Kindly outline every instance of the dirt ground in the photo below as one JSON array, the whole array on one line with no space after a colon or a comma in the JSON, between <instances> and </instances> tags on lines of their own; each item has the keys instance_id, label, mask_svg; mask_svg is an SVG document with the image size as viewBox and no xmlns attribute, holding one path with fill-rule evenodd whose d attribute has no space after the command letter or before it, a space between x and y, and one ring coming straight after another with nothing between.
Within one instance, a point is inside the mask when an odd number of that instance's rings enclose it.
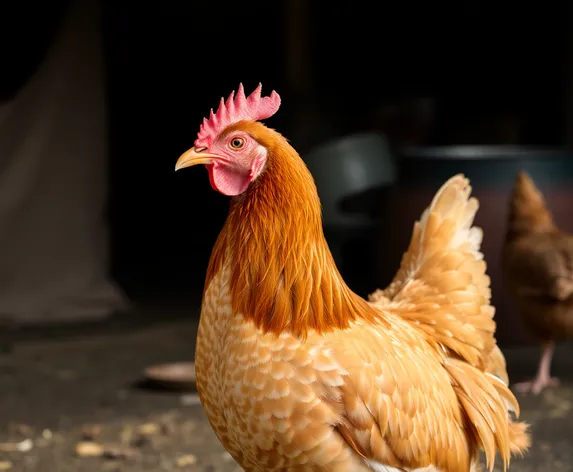
<instances>
[{"instance_id":1,"label":"dirt ground","mask_svg":"<svg viewBox=\"0 0 573 472\"><path fill-rule=\"evenodd\" d=\"M196 326L194 322L172 322L127 333L95 335L63 339L29 341L17 344L0 354L0 388L2 393L0 409L0 470L39 472L96 472L193 471L232 472L241 470L224 450L210 429L195 394L151 389L141 382L144 368L157 363L190 360L193 354ZM532 424L534 437L533 446L529 454L523 459L513 461L511 470L517 472L542 471L573 471L573 349L569 346L560 346L556 355L555 374L564 376L565 380L560 388L547 391L538 397L520 397L523 418ZM537 353L536 348L505 349L511 375L517 380L534 370Z\"/></svg>"}]
</instances>

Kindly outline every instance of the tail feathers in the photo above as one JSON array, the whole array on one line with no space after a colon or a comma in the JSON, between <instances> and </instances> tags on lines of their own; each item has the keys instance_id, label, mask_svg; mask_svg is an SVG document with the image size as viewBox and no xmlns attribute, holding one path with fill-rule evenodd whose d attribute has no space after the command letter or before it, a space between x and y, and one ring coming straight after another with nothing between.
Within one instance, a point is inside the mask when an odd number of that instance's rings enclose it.
<instances>
[{"instance_id":1,"label":"tail feathers","mask_svg":"<svg viewBox=\"0 0 573 472\"><path fill-rule=\"evenodd\" d=\"M482 369L486 367L490 353L495 344L494 334L495 326L493 319L494 309L490 304L490 280L486 273L486 266L480 248L482 237L482 229L472 226L478 206L477 199L470 198L471 188L467 179L461 175L456 175L446 182L437 193L432 202L415 225L409 248L403 257L400 269L388 288L371 296L369 300L379 307L393 312L410 321L431 337L469 363Z\"/></svg>"},{"instance_id":2,"label":"tail feathers","mask_svg":"<svg viewBox=\"0 0 573 472\"><path fill-rule=\"evenodd\" d=\"M531 438L529 432L529 425L524 422L519 422L511 421L509 425L510 450L512 454L517 455L523 456L531 446Z\"/></svg>"},{"instance_id":3,"label":"tail feathers","mask_svg":"<svg viewBox=\"0 0 573 472\"><path fill-rule=\"evenodd\" d=\"M505 469L509 464L511 454L524 452L530 445L526 424L513 421L511 411L519 417L519 404L509 388L505 359L495 342L494 308L490 304L490 280L486 273L486 265L480 250L482 230L472 226L479 202L470 196L471 188L468 180L459 174L447 181L437 193L432 202L415 225L410 245L402 260L401 267L389 287L372 295L370 299L375 306L398 315L407 320L427 335L429 339L437 341L447 353L444 364L465 416L470 436L485 453L488 467L492 471L496 452L500 453Z\"/></svg>"},{"instance_id":4,"label":"tail feathers","mask_svg":"<svg viewBox=\"0 0 573 472\"><path fill-rule=\"evenodd\" d=\"M496 344L492 350L488 359L486 368L486 372L496 376L500 379L507 385L509 385L509 377L507 371L505 358L503 354L499 348Z\"/></svg>"},{"instance_id":5,"label":"tail feathers","mask_svg":"<svg viewBox=\"0 0 573 472\"><path fill-rule=\"evenodd\" d=\"M511 405L511 410L519 417L519 406L516 398L505 383L493 375L481 371L462 361L450 359L445 364L466 419L468 430L480 448L484 450L486 458L486 464L490 471L493 470L496 452L499 451L505 471L509 465L512 454L523 454L531 444L527 424L513 420L508 412L507 405Z\"/></svg>"}]
</instances>

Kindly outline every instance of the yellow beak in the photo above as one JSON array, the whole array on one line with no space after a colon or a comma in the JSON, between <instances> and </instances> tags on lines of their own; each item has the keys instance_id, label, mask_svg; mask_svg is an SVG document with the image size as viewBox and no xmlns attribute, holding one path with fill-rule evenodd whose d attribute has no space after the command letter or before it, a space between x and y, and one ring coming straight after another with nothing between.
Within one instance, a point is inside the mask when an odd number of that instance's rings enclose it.
<instances>
[{"instance_id":1,"label":"yellow beak","mask_svg":"<svg viewBox=\"0 0 573 472\"><path fill-rule=\"evenodd\" d=\"M212 154L200 152L206 148L199 148L199 151L197 148L193 147L181 155L177 161L175 167L175 171L188 167L200 164L211 164L213 160L220 157Z\"/></svg>"}]
</instances>

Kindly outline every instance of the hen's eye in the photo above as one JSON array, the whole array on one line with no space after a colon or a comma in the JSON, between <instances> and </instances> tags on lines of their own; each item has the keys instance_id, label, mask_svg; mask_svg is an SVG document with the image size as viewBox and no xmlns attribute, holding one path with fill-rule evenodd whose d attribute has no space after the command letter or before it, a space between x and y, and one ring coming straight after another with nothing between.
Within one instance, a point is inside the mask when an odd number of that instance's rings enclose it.
<instances>
[{"instance_id":1,"label":"hen's eye","mask_svg":"<svg viewBox=\"0 0 573 472\"><path fill-rule=\"evenodd\" d=\"M231 147L235 149L238 149L243 147L244 145L244 140L241 138L236 137L238 138L233 138L230 143Z\"/></svg>"}]
</instances>

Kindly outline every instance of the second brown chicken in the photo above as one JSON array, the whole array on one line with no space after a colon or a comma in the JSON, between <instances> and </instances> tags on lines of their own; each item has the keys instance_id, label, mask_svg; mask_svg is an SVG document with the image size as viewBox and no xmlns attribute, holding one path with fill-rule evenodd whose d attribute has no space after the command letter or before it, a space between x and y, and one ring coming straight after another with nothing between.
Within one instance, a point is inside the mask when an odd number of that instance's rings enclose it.
<instances>
[{"instance_id":1,"label":"second brown chicken","mask_svg":"<svg viewBox=\"0 0 573 472\"><path fill-rule=\"evenodd\" d=\"M558 380L550 375L555 342L573 336L573 236L561 231L555 224L542 195L526 172L521 171L517 176L510 203L510 213L503 255L503 268L507 286L515 301L518 312L526 324L541 344L541 353L537 373L534 379L515 385L517 391L537 394L547 387L557 385Z\"/></svg>"}]
</instances>

